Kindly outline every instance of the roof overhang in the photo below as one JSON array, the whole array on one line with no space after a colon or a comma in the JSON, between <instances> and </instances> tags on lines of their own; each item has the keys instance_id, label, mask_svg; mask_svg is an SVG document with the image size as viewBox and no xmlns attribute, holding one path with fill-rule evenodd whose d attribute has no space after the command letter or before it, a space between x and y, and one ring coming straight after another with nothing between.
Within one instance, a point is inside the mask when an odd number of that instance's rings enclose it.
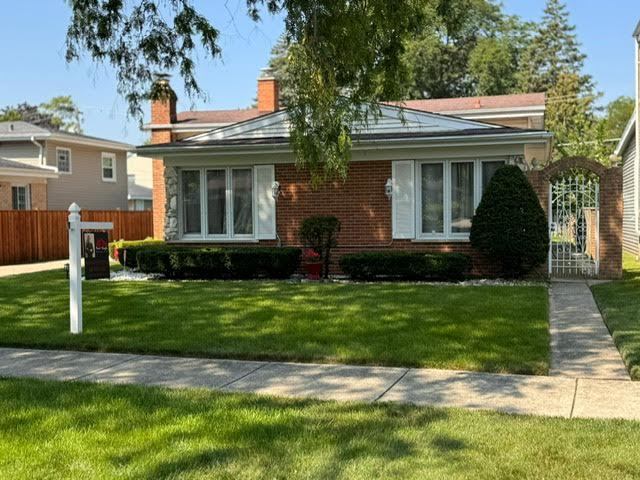
<instances>
[{"instance_id":1,"label":"roof overhang","mask_svg":"<svg viewBox=\"0 0 640 480\"><path fill-rule=\"evenodd\" d=\"M134 145L103 139L73 135L62 132L50 132L52 133L32 134L20 134L0 136L0 142L31 141L32 139L38 141L56 141L73 144L91 146L119 151L130 151L135 149Z\"/></svg>"},{"instance_id":2,"label":"roof overhang","mask_svg":"<svg viewBox=\"0 0 640 480\"><path fill-rule=\"evenodd\" d=\"M438 112L446 115L459 116L463 118L470 119L487 120L491 119L512 118L542 117L545 115L546 107L543 105L539 106L528 107L524 108L520 107L504 108L482 109L457 110L453 111L446 111Z\"/></svg>"},{"instance_id":3,"label":"roof overhang","mask_svg":"<svg viewBox=\"0 0 640 480\"><path fill-rule=\"evenodd\" d=\"M0 176L24 177L39 178L58 178L59 174L56 169L51 169L51 170L43 168L36 169L16 168L10 168L0 167Z\"/></svg>"},{"instance_id":4,"label":"roof overhang","mask_svg":"<svg viewBox=\"0 0 640 480\"><path fill-rule=\"evenodd\" d=\"M636 132L635 126L637 115L637 109L628 122L623 132L622 136L617 145L614 152L614 155L621 156Z\"/></svg>"},{"instance_id":5,"label":"roof overhang","mask_svg":"<svg viewBox=\"0 0 640 480\"><path fill-rule=\"evenodd\" d=\"M546 144L554 137L550 132L542 131L523 131L508 133L490 133L478 135L449 135L422 137L383 138L359 140L354 140L353 150L411 148L464 146L468 145L517 144ZM255 154L281 152L293 152L287 138L281 138L274 142L258 144L249 143L219 144L212 143L206 144L170 144L144 145L136 148L136 153L147 155L166 156L164 155L187 154L222 153Z\"/></svg>"},{"instance_id":6,"label":"roof overhang","mask_svg":"<svg viewBox=\"0 0 640 480\"><path fill-rule=\"evenodd\" d=\"M639 21L634 31L633 36L640 41L640 23Z\"/></svg>"}]
</instances>

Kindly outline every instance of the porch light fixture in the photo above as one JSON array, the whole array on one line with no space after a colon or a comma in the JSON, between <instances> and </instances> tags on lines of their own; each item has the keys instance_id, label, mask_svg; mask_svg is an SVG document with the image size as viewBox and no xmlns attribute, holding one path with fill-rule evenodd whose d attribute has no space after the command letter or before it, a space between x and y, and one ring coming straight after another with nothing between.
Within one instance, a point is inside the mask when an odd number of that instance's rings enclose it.
<instances>
[{"instance_id":1,"label":"porch light fixture","mask_svg":"<svg viewBox=\"0 0 640 480\"><path fill-rule=\"evenodd\" d=\"M391 178L388 178L385 185L385 194L390 200L393 195L393 182Z\"/></svg>"},{"instance_id":2,"label":"porch light fixture","mask_svg":"<svg viewBox=\"0 0 640 480\"><path fill-rule=\"evenodd\" d=\"M281 192L281 188L279 182L275 181L272 184L271 191L272 197L276 200L277 200Z\"/></svg>"}]
</instances>

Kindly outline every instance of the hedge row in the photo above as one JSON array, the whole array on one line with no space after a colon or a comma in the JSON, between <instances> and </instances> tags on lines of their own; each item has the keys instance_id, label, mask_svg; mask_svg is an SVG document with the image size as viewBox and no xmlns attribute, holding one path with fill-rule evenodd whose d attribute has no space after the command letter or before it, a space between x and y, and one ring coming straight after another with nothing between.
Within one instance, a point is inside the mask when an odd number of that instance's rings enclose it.
<instances>
[{"instance_id":1,"label":"hedge row","mask_svg":"<svg viewBox=\"0 0 640 480\"><path fill-rule=\"evenodd\" d=\"M144 273L162 274L169 278L185 278L208 279L216 278L241 279L265 277L270 278L288 278L298 269L300 264L301 250L297 248L269 248L265 247L253 248L202 248L162 246L158 247L134 247L137 268Z\"/></svg>"},{"instance_id":2,"label":"hedge row","mask_svg":"<svg viewBox=\"0 0 640 480\"><path fill-rule=\"evenodd\" d=\"M471 269L471 260L469 256L457 253L426 253L404 252L362 252L342 256L339 262L341 270L353 279L362 280L391 279L426 280L458 280L464 277Z\"/></svg>"},{"instance_id":3,"label":"hedge row","mask_svg":"<svg viewBox=\"0 0 640 480\"><path fill-rule=\"evenodd\" d=\"M125 266L125 256L126 258L126 266L130 268L137 268L136 253L141 248L146 248L151 246L156 247L165 245L165 242L161 240L157 240L149 237L143 240L129 241L121 240L109 243L109 253L110 257L118 261L121 265ZM126 255L123 253L126 249Z\"/></svg>"}]
</instances>

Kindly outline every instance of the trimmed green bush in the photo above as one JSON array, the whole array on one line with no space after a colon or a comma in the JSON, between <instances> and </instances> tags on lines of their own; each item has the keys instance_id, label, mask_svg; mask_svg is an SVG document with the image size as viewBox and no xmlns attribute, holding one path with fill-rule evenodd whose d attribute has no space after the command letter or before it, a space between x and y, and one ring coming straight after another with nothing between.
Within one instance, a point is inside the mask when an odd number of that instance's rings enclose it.
<instances>
[{"instance_id":1,"label":"trimmed green bush","mask_svg":"<svg viewBox=\"0 0 640 480\"><path fill-rule=\"evenodd\" d=\"M299 235L304 245L311 248L322 257L323 265L323 277L328 278L330 260L330 250L337 245L337 236L341 227L340 221L335 216L313 216L303 220L299 231Z\"/></svg>"},{"instance_id":2,"label":"trimmed green bush","mask_svg":"<svg viewBox=\"0 0 640 480\"><path fill-rule=\"evenodd\" d=\"M272 248L268 247L246 248L205 248L174 246L163 246L156 248L150 247L139 249L136 254L137 266L141 272L162 274L169 278L195 278L199 279L222 278L236 279L257 278L288 278L299 268L300 262L301 250L297 248Z\"/></svg>"},{"instance_id":3,"label":"trimmed green bush","mask_svg":"<svg viewBox=\"0 0 640 480\"><path fill-rule=\"evenodd\" d=\"M508 277L517 277L526 274L545 262L548 254L549 241L547 217L534 190L524 174L517 166L507 165L497 170L488 185L474 216L470 234L472 246L502 267L502 274Z\"/></svg>"},{"instance_id":4,"label":"trimmed green bush","mask_svg":"<svg viewBox=\"0 0 640 480\"><path fill-rule=\"evenodd\" d=\"M127 267L134 268L137 266L136 259L136 253L141 247L144 248L151 246L157 247L166 243L162 240L158 240L148 237L143 240L130 241L120 240L109 243L109 256L124 266L124 250L127 250Z\"/></svg>"},{"instance_id":5,"label":"trimmed green bush","mask_svg":"<svg viewBox=\"0 0 640 480\"><path fill-rule=\"evenodd\" d=\"M364 252L344 255L340 259L339 264L344 273L357 280L395 279L420 280L458 280L464 277L471 269L471 259L467 255L455 253L425 253L398 251L393 252Z\"/></svg>"}]
</instances>

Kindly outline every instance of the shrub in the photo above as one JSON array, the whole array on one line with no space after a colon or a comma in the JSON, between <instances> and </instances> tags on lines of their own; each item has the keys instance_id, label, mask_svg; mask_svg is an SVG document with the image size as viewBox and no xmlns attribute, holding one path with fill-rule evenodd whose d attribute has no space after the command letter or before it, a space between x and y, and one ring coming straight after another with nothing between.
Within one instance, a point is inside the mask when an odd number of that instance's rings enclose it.
<instances>
[{"instance_id":1,"label":"shrub","mask_svg":"<svg viewBox=\"0 0 640 480\"><path fill-rule=\"evenodd\" d=\"M109 243L109 256L124 266L124 250L127 250L127 267L134 268L137 266L136 261L136 252L140 247L144 247L164 245L164 241L155 239L148 237L143 240L130 241L120 240Z\"/></svg>"},{"instance_id":2,"label":"shrub","mask_svg":"<svg viewBox=\"0 0 640 480\"><path fill-rule=\"evenodd\" d=\"M398 251L399 252L365 252L343 255L339 263L343 272L352 278L362 280L373 280L381 278L421 280L459 280L471 269L471 259L467 255L455 253L423 253Z\"/></svg>"},{"instance_id":3,"label":"shrub","mask_svg":"<svg viewBox=\"0 0 640 480\"><path fill-rule=\"evenodd\" d=\"M198 278L202 279L217 278L232 278L236 279L265 277L270 278L288 278L299 268L301 252L298 248L238 248L234 249L220 248L197 248L178 246L164 246L156 248L146 248L138 250L136 256L138 268L145 273L159 273L171 278Z\"/></svg>"},{"instance_id":4,"label":"shrub","mask_svg":"<svg viewBox=\"0 0 640 480\"><path fill-rule=\"evenodd\" d=\"M487 187L473 219L470 237L472 246L500 265L505 276L514 277L524 275L543 263L548 256L549 239L547 218L536 194L522 171L518 167L507 165L497 170Z\"/></svg>"},{"instance_id":5,"label":"shrub","mask_svg":"<svg viewBox=\"0 0 640 480\"><path fill-rule=\"evenodd\" d=\"M315 216L304 219L300 228L299 235L303 243L317 252L321 257L323 261L323 277L328 278L330 259L330 250L337 245L337 236L340 230L340 222L335 216Z\"/></svg>"}]
</instances>

